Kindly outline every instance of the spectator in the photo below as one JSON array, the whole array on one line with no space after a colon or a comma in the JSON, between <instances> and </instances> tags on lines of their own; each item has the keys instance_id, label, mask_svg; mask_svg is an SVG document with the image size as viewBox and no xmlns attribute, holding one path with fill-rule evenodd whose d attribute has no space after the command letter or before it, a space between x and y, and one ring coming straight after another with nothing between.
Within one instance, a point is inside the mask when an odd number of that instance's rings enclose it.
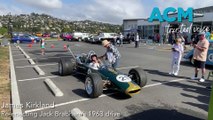
<instances>
[{"instance_id":1,"label":"spectator","mask_svg":"<svg viewBox=\"0 0 213 120\"><path fill-rule=\"evenodd\" d=\"M183 51L183 47L181 43L182 42L181 38L177 38L176 41L177 42L173 45L172 50L172 57L171 72L168 74L172 74L176 76L178 75L180 66L180 62L182 57L182 54L184 50Z\"/></svg>"},{"instance_id":2,"label":"spectator","mask_svg":"<svg viewBox=\"0 0 213 120\"><path fill-rule=\"evenodd\" d=\"M102 44L106 49L106 53L102 56L99 58L104 58L105 57L109 62L115 70L116 70L116 69L119 65L121 56L120 53L117 48L108 41L107 40L103 40L102 43Z\"/></svg>"},{"instance_id":3,"label":"spectator","mask_svg":"<svg viewBox=\"0 0 213 120\"><path fill-rule=\"evenodd\" d=\"M137 32L135 40L135 48L138 48L139 44L139 34Z\"/></svg>"},{"instance_id":4,"label":"spectator","mask_svg":"<svg viewBox=\"0 0 213 120\"><path fill-rule=\"evenodd\" d=\"M41 55L45 55L45 39L42 38L40 42L41 51Z\"/></svg>"},{"instance_id":5,"label":"spectator","mask_svg":"<svg viewBox=\"0 0 213 120\"><path fill-rule=\"evenodd\" d=\"M158 33L156 34L157 42L158 44L160 41L160 34Z\"/></svg>"},{"instance_id":6,"label":"spectator","mask_svg":"<svg viewBox=\"0 0 213 120\"><path fill-rule=\"evenodd\" d=\"M166 34L165 32L162 36L163 40L163 44L167 43L166 42Z\"/></svg>"},{"instance_id":7,"label":"spectator","mask_svg":"<svg viewBox=\"0 0 213 120\"><path fill-rule=\"evenodd\" d=\"M199 36L199 40L197 44L194 45L194 52L193 56L195 68L195 73L194 77L190 78L193 79L198 79L198 75L199 67L202 71L202 75L200 79L197 81L201 82L205 82L204 76L205 72L205 64L207 57L207 55L209 44L208 40L205 37L205 32L201 32L197 35Z\"/></svg>"},{"instance_id":8,"label":"spectator","mask_svg":"<svg viewBox=\"0 0 213 120\"><path fill-rule=\"evenodd\" d=\"M123 36L121 32L119 38L120 39L120 43L119 46L123 46Z\"/></svg>"}]
</instances>

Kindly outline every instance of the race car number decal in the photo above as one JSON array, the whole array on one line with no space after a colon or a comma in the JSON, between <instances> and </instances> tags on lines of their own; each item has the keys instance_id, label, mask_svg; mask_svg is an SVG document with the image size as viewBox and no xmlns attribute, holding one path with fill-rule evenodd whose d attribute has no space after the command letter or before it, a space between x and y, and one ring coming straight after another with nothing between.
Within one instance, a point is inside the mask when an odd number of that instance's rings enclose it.
<instances>
[{"instance_id":1,"label":"race car number decal","mask_svg":"<svg viewBox=\"0 0 213 120\"><path fill-rule=\"evenodd\" d=\"M130 82L131 80L128 76L124 75L117 75L116 79L120 82Z\"/></svg>"},{"instance_id":2,"label":"race car number decal","mask_svg":"<svg viewBox=\"0 0 213 120\"><path fill-rule=\"evenodd\" d=\"M208 57L209 61L213 62L213 53L212 53L208 55Z\"/></svg>"}]
</instances>

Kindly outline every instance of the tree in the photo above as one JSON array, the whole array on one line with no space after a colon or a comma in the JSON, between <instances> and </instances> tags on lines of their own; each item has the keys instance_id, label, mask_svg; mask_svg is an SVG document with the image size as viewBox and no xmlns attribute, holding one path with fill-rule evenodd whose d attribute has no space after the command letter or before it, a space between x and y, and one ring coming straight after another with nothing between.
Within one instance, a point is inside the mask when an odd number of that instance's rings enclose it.
<instances>
[{"instance_id":1,"label":"tree","mask_svg":"<svg viewBox=\"0 0 213 120\"><path fill-rule=\"evenodd\" d=\"M61 32L71 32L69 28L63 28Z\"/></svg>"},{"instance_id":2,"label":"tree","mask_svg":"<svg viewBox=\"0 0 213 120\"><path fill-rule=\"evenodd\" d=\"M1 27L0 30L0 34L2 34L2 35L7 33L7 28L3 27Z\"/></svg>"}]
</instances>

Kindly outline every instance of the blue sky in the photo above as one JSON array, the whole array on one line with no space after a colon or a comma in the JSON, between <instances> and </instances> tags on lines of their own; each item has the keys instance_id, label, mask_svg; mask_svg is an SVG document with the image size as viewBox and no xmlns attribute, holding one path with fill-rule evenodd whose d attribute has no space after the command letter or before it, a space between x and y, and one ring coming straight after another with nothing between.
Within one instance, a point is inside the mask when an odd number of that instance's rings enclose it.
<instances>
[{"instance_id":1,"label":"blue sky","mask_svg":"<svg viewBox=\"0 0 213 120\"><path fill-rule=\"evenodd\" d=\"M132 18L146 18L150 16L153 7L159 7L161 11L168 7L182 7L186 10L188 7L199 8L209 6L213 6L213 0L158 0L0 0L0 15L4 15L9 13L16 14L28 14L33 12L38 13L45 13L62 19L71 20L83 20L87 19L92 20L112 23L117 24L121 24L123 19Z\"/></svg>"}]
</instances>

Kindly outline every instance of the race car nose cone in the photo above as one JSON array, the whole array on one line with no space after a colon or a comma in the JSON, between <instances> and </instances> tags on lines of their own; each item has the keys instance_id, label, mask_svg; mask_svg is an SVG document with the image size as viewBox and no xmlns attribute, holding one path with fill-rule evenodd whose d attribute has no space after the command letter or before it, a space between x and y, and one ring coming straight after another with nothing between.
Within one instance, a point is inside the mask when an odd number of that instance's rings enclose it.
<instances>
[{"instance_id":1,"label":"race car nose cone","mask_svg":"<svg viewBox=\"0 0 213 120\"><path fill-rule=\"evenodd\" d=\"M127 83L129 84L129 86L126 90L125 93L128 95L133 96L134 94L138 94L139 93L141 89L140 86L136 85L138 84L134 84L131 82Z\"/></svg>"}]
</instances>

